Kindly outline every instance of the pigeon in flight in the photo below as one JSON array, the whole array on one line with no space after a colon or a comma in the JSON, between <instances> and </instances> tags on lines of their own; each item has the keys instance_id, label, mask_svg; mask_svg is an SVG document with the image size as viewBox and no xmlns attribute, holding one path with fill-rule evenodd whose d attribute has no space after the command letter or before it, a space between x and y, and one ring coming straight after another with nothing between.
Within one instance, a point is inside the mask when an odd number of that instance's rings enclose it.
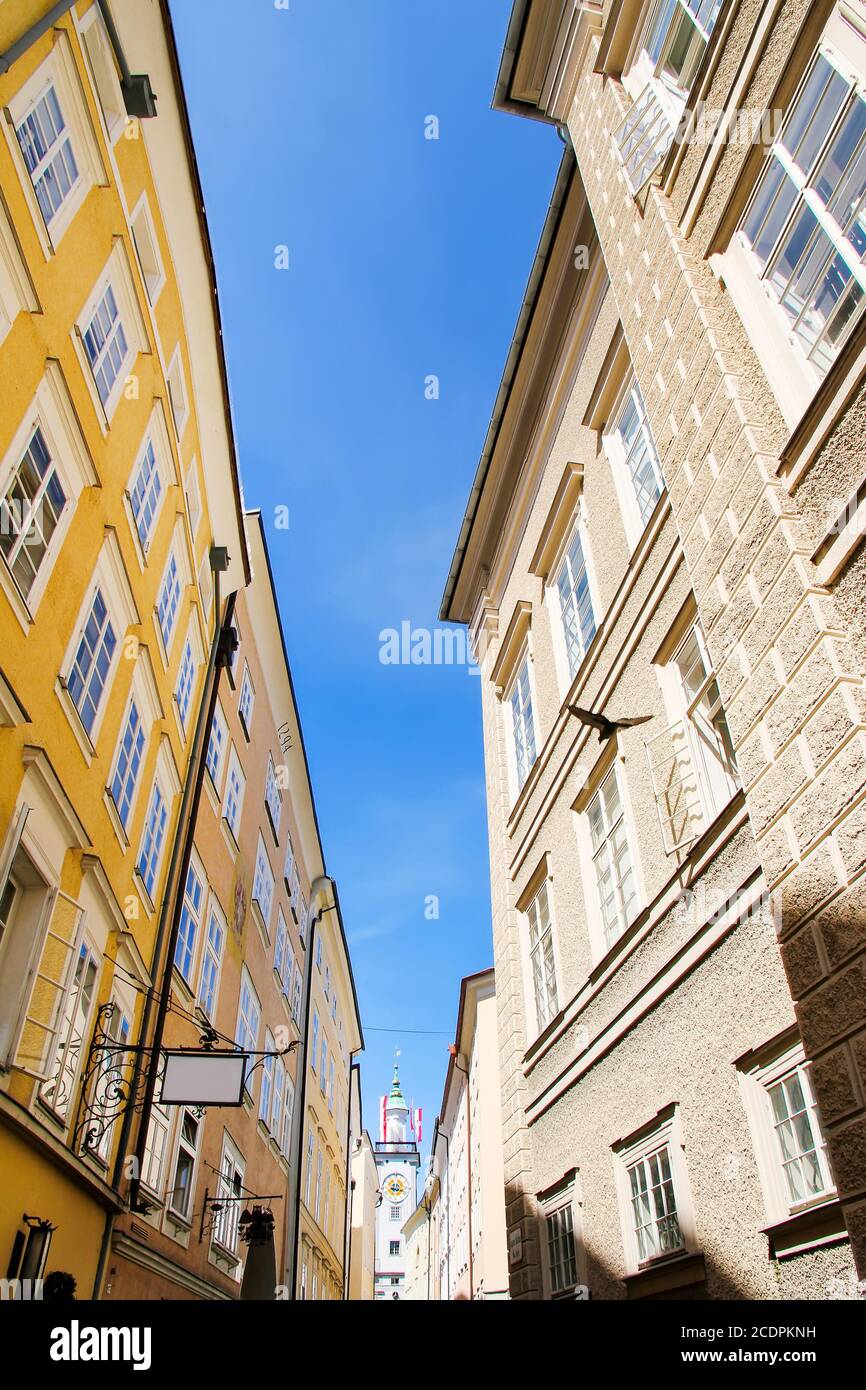
<instances>
[{"instance_id":1,"label":"pigeon in flight","mask_svg":"<svg viewBox=\"0 0 866 1390\"><path fill-rule=\"evenodd\" d=\"M651 719L651 715L613 720L609 719L604 715L586 710L576 705L567 705L568 710L583 724L597 729L599 733L599 742L603 742L616 734L618 730L639 725Z\"/></svg>"}]
</instances>

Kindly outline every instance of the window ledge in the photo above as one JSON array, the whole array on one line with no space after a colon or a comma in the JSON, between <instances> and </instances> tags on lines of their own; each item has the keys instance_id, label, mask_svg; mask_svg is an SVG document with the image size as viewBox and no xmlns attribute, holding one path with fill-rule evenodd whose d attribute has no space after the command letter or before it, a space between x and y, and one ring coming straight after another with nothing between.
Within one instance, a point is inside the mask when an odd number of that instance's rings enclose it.
<instances>
[{"instance_id":1,"label":"window ledge","mask_svg":"<svg viewBox=\"0 0 866 1390\"><path fill-rule=\"evenodd\" d=\"M220 819L221 830L229 849L233 861L237 859L239 852L239 846L232 829L224 815Z\"/></svg>"},{"instance_id":2,"label":"window ledge","mask_svg":"<svg viewBox=\"0 0 866 1390\"><path fill-rule=\"evenodd\" d=\"M767 1236L769 1248L769 1258L781 1260L820 1246L846 1241L849 1236L839 1200L835 1198L803 1210L781 1221L762 1228L762 1233Z\"/></svg>"},{"instance_id":3,"label":"window ledge","mask_svg":"<svg viewBox=\"0 0 866 1390\"><path fill-rule=\"evenodd\" d=\"M685 1253L657 1262L624 1277L628 1299L650 1298L675 1289L688 1287L705 1281L706 1273L704 1257L701 1252Z\"/></svg>"}]
</instances>

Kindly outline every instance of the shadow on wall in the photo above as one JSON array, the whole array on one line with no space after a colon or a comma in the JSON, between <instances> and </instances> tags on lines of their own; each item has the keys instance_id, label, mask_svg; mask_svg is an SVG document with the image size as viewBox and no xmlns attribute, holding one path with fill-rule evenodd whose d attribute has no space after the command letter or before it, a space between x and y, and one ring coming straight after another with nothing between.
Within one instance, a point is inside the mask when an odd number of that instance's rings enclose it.
<instances>
[{"instance_id":1,"label":"shadow on wall","mask_svg":"<svg viewBox=\"0 0 866 1390\"><path fill-rule=\"evenodd\" d=\"M686 1285L661 1291L643 1291L631 1297L644 1301L753 1300L754 1294L703 1251L703 1277ZM624 1279L624 1266L614 1267L589 1244L584 1244L582 1254L582 1264L578 1273L580 1281L586 1284L593 1299L611 1301L629 1299L629 1289ZM543 1298L541 1264L543 1255L533 1234L523 1239L523 1261L510 1268L511 1297L519 1299L538 1299ZM513 1185L506 1185L506 1218L509 1232L516 1225L528 1199L526 1195ZM540 1222L537 1227L539 1240L543 1234ZM531 1217L528 1224L531 1231L535 1223ZM692 1269L692 1278L699 1272Z\"/></svg>"}]
</instances>

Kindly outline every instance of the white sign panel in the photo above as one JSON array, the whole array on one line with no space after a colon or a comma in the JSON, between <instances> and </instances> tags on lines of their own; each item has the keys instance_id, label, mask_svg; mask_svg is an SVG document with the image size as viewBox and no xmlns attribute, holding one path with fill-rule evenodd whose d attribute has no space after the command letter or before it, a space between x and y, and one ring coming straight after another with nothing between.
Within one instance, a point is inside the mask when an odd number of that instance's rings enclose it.
<instances>
[{"instance_id":1,"label":"white sign panel","mask_svg":"<svg viewBox=\"0 0 866 1390\"><path fill-rule=\"evenodd\" d=\"M170 1052L166 1054L166 1064L161 1087L160 1104L171 1104L241 1106L248 1055L244 1053Z\"/></svg>"}]
</instances>

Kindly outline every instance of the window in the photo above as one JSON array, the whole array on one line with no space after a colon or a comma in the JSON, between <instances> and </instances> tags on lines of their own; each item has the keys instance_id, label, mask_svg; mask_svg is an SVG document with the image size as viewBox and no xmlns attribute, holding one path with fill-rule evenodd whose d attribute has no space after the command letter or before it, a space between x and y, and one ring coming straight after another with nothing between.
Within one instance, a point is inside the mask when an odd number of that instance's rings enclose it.
<instances>
[{"instance_id":1,"label":"window","mask_svg":"<svg viewBox=\"0 0 866 1390\"><path fill-rule=\"evenodd\" d=\"M323 1163L323 1155L320 1147L317 1154L314 1215L317 1222L320 1220L321 1201L321 1194Z\"/></svg>"},{"instance_id":2,"label":"window","mask_svg":"<svg viewBox=\"0 0 866 1390\"><path fill-rule=\"evenodd\" d=\"M223 808L223 815L236 840L239 833L240 818L245 786L245 780L236 751L233 747L230 756Z\"/></svg>"},{"instance_id":3,"label":"window","mask_svg":"<svg viewBox=\"0 0 866 1390\"><path fill-rule=\"evenodd\" d=\"M537 1030L542 1031L558 1011L558 1000L552 924L547 881L545 879L526 909L529 939L529 960L535 1003Z\"/></svg>"},{"instance_id":4,"label":"window","mask_svg":"<svg viewBox=\"0 0 866 1390\"><path fill-rule=\"evenodd\" d=\"M66 679L66 688L88 735L92 734L95 722L113 663L117 642L117 638L107 603L101 588L97 587L95 591L79 638L71 668Z\"/></svg>"},{"instance_id":5,"label":"window","mask_svg":"<svg viewBox=\"0 0 866 1390\"><path fill-rule=\"evenodd\" d=\"M307 927L307 921L309 910L309 904L305 896L301 893L299 907L299 932L302 942L305 942Z\"/></svg>"},{"instance_id":6,"label":"window","mask_svg":"<svg viewBox=\"0 0 866 1390\"><path fill-rule=\"evenodd\" d=\"M73 1107L78 1076L88 1054L90 1021L99 977L99 960L92 945L86 939L79 945L72 987L68 994L51 1071L39 1090L39 1098L50 1106L57 1116L65 1120ZM39 987L38 983L33 992L35 997Z\"/></svg>"},{"instance_id":7,"label":"window","mask_svg":"<svg viewBox=\"0 0 866 1390\"><path fill-rule=\"evenodd\" d=\"M315 1074L317 1063L319 1026L319 1018L317 1010L314 1009L313 1018L312 1039L310 1053L310 1063L311 1069Z\"/></svg>"},{"instance_id":8,"label":"window","mask_svg":"<svg viewBox=\"0 0 866 1390\"><path fill-rule=\"evenodd\" d=\"M323 1035L321 1043L320 1085L320 1089L323 1096L326 1094L327 1080L328 1045L327 1040Z\"/></svg>"},{"instance_id":9,"label":"window","mask_svg":"<svg viewBox=\"0 0 866 1390\"><path fill-rule=\"evenodd\" d=\"M227 723L221 706L218 701L215 707L206 756L206 767L215 789L219 791L227 741Z\"/></svg>"},{"instance_id":10,"label":"window","mask_svg":"<svg viewBox=\"0 0 866 1390\"><path fill-rule=\"evenodd\" d=\"M401 1251L401 1243L399 1239L397 1240L391 1240L389 1243L389 1252L390 1256L399 1256Z\"/></svg>"},{"instance_id":11,"label":"window","mask_svg":"<svg viewBox=\"0 0 866 1390\"><path fill-rule=\"evenodd\" d=\"M152 537L153 527L159 504L163 492L161 474L158 466L153 441L147 437L140 461L134 471L129 495L130 503L138 534L143 549L146 553Z\"/></svg>"},{"instance_id":12,"label":"window","mask_svg":"<svg viewBox=\"0 0 866 1390\"><path fill-rule=\"evenodd\" d=\"M237 1046L245 1052L256 1052L261 1018L261 1005L246 968L243 966L236 1036Z\"/></svg>"},{"instance_id":13,"label":"window","mask_svg":"<svg viewBox=\"0 0 866 1390\"><path fill-rule=\"evenodd\" d=\"M257 854L252 893L252 902L257 905L265 930L269 935L269 924L273 901L274 877L263 841L259 833Z\"/></svg>"},{"instance_id":14,"label":"window","mask_svg":"<svg viewBox=\"0 0 866 1390\"><path fill-rule=\"evenodd\" d=\"M194 865L190 864L185 884L174 963L189 985L192 984L193 968L197 939L201 922L204 895L203 878Z\"/></svg>"},{"instance_id":15,"label":"window","mask_svg":"<svg viewBox=\"0 0 866 1390\"><path fill-rule=\"evenodd\" d=\"M175 691L175 699L181 724L185 733L187 732L196 670L196 664L193 652L192 639L187 637L185 644Z\"/></svg>"},{"instance_id":16,"label":"window","mask_svg":"<svg viewBox=\"0 0 866 1390\"><path fill-rule=\"evenodd\" d=\"M172 1211L185 1220L191 1219L193 1207L193 1190L196 1162L201 1126L201 1122L191 1110L185 1108L181 1113L174 1173L169 1198L169 1205Z\"/></svg>"},{"instance_id":17,"label":"window","mask_svg":"<svg viewBox=\"0 0 866 1390\"><path fill-rule=\"evenodd\" d=\"M155 782L153 788L137 865L137 870L150 900L153 902L168 814L168 807L159 783Z\"/></svg>"},{"instance_id":18,"label":"window","mask_svg":"<svg viewBox=\"0 0 866 1390\"><path fill-rule=\"evenodd\" d=\"M615 141L631 192L637 195L658 167L669 149L721 5L721 0L656 0L630 72L624 80L636 99L614 136Z\"/></svg>"},{"instance_id":19,"label":"window","mask_svg":"<svg viewBox=\"0 0 866 1390\"><path fill-rule=\"evenodd\" d=\"M800 1064L766 1088L771 1112L771 1119L778 1147L778 1158L784 1178L789 1205L793 1209L833 1190L834 1185L830 1176L825 1147L808 1071L805 1064Z\"/></svg>"},{"instance_id":20,"label":"window","mask_svg":"<svg viewBox=\"0 0 866 1390\"><path fill-rule=\"evenodd\" d=\"M287 837L286 853L283 874L286 888L291 893L295 875L295 858L291 836L290 833Z\"/></svg>"},{"instance_id":21,"label":"window","mask_svg":"<svg viewBox=\"0 0 866 1390\"><path fill-rule=\"evenodd\" d=\"M142 1184L155 1195L160 1196L163 1168L167 1153L170 1122L168 1110L156 1102L152 1109L146 1142L141 1178Z\"/></svg>"},{"instance_id":22,"label":"window","mask_svg":"<svg viewBox=\"0 0 866 1390\"><path fill-rule=\"evenodd\" d=\"M390 1205L390 1218L392 1221L401 1219L402 1205Z\"/></svg>"},{"instance_id":23,"label":"window","mask_svg":"<svg viewBox=\"0 0 866 1390\"><path fill-rule=\"evenodd\" d=\"M46 227L51 228L65 204L72 203L82 181L73 141L54 81L49 80L32 102L21 119L16 122L16 135Z\"/></svg>"},{"instance_id":24,"label":"window","mask_svg":"<svg viewBox=\"0 0 866 1390\"><path fill-rule=\"evenodd\" d=\"M185 487L187 503L187 510L191 535L195 537L201 517L201 502L197 466L193 458L187 473Z\"/></svg>"},{"instance_id":25,"label":"window","mask_svg":"<svg viewBox=\"0 0 866 1390\"><path fill-rule=\"evenodd\" d=\"M172 414L178 439L182 438L189 415L189 406L184 373L179 344L167 369L166 377Z\"/></svg>"},{"instance_id":26,"label":"window","mask_svg":"<svg viewBox=\"0 0 866 1390\"><path fill-rule=\"evenodd\" d=\"M634 376L630 374L625 386L610 428L602 437L610 461L621 502L626 530L632 547L639 538L654 509L663 489L662 474L642 395Z\"/></svg>"},{"instance_id":27,"label":"window","mask_svg":"<svg viewBox=\"0 0 866 1390\"><path fill-rule=\"evenodd\" d=\"M565 1204L545 1212L547 1266L551 1297L555 1299L574 1295L578 1284L577 1255L574 1226L573 1200L570 1192Z\"/></svg>"},{"instance_id":28,"label":"window","mask_svg":"<svg viewBox=\"0 0 866 1390\"><path fill-rule=\"evenodd\" d=\"M310 1205L313 1164L314 1144L314 1139L312 1133L308 1134L307 1149L307 1158L304 1202L308 1209Z\"/></svg>"},{"instance_id":29,"label":"window","mask_svg":"<svg viewBox=\"0 0 866 1390\"><path fill-rule=\"evenodd\" d=\"M671 1105L637 1136L614 1146L616 1175L628 1270L632 1273L658 1260L695 1248L695 1233L677 1109Z\"/></svg>"},{"instance_id":30,"label":"window","mask_svg":"<svg viewBox=\"0 0 866 1390\"><path fill-rule=\"evenodd\" d=\"M247 663L245 663L238 708L239 713L245 733L249 737L254 699L254 691Z\"/></svg>"},{"instance_id":31,"label":"window","mask_svg":"<svg viewBox=\"0 0 866 1390\"><path fill-rule=\"evenodd\" d=\"M302 987L303 983L301 971L297 965L295 965L292 983L291 1012L293 1020L299 1024L301 1015L302 991Z\"/></svg>"},{"instance_id":32,"label":"window","mask_svg":"<svg viewBox=\"0 0 866 1390\"><path fill-rule=\"evenodd\" d=\"M171 550L160 588L157 604L157 617L164 650L168 654L177 618L181 594L181 583L180 570L174 550Z\"/></svg>"},{"instance_id":33,"label":"window","mask_svg":"<svg viewBox=\"0 0 866 1390\"><path fill-rule=\"evenodd\" d=\"M555 582L559 602L560 614L570 677L574 677L595 634L596 626L580 530L576 529L559 568Z\"/></svg>"},{"instance_id":34,"label":"window","mask_svg":"<svg viewBox=\"0 0 866 1390\"><path fill-rule=\"evenodd\" d=\"M643 1263L682 1248L683 1244L677 1211L669 1148L666 1143L649 1154L640 1158L628 1167L633 1226L637 1242L639 1263Z\"/></svg>"},{"instance_id":35,"label":"window","mask_svg":"<svg viewBox=\"0 0 866 1390\"><path fill-rule=\"evenodd\" d=\"M199 993L199 999L201 1006L208 1018L213 1019L217 996L223 947L225 938L225 926L218 914L216 907L212 904L209 916L207 936L206 935Z\"/></svg>"},{"instance_id":36,"label":"window","mask_svg":"<svg viewBox=\"0 0 866 1390\"><path fill-rule=\"evenodd\" d=\"M38 575L49 554L51 543L68 502L67 496L41 427L37 426L33 432L23 456L5 486L0 501L0 550L22 596L27 599Z\"/></svg>"},{"instance_id":37,"label":"window","mask_svg":"<svg viewBox=\"0 0 866 1390\"><path fill-rule=\"evenodd\" d=\"M291 1129L294 1111L295 1095L295 1088L292 1080L286 1069L283 1115L283 1130L280 1142L280 1146L285 1156L290 1158L291 1136Z\"/></svg>"},{"instance_id":38,"label":"window","mask_svg":"<svg viewBox=\"0 0 866 1390\"><path fill-rule=\"evenodd\" d=\"M165 278L156 234L145 195L143 195L130 217L130 222L133 240L149 302L154 306L165 283Z\"/></svg>"},{"instance_id":39,"label":"window","mask_svg":"<svg viewBox=\"0 0 866 1390\"><path fill-rule=\"evenodd\" d=\"M265 797L265 803L269 814L275 837L278 837L279 826L281 814L282 799L277 779L277 775L272 756L269 753L266 778Z\"/></svg>"},{"instance_id":40,"label":"window","mask_svg":"<svg viewBox=\"0 0 866 1390\"><path fill-rule=\"evenodd\" d=\"M264 1057L262 1065L262 1082L259 1107L259 1119L270 1129L271 1105L274 1088L274 1065L275 1057L272 1055ZM264 1049L267 1054L275 1051L274 1037L267 1028L265 1034Z\"/></svg>"},{"instance_id":41,"label":"window","mask_svg":"<svg viewBox=\"0 0 866 1390\"><path fill-rule=\"evenodd\" d=\"M113 286L109 280L103 288L83 334L83 343L101 401L106 407L115 394L115 387L121 379L123 368L130 354L129 344Z\"/></svg>"},{"instance_id":42,"label":"window","mask_svg":"<svg viewBox=\"0 0 866 1390\"><path fill-rule=\"evenodd\" d=\"M835 1187L828 1160L825 1140L815 1102L809 1066L804 1059L802 1045L792 1029L787 1034L746 1057L738 1064L741 1089L751 1127L769 1223L786 1222L791 1216L827 1202L835 1197Z\"/></svg>"},{"instance_id":43,"label":"window","mask_svg":"<svg viewBox=\"0 0 866 1390\"><path fill-rule=\"evenodd\" d=\"M213 1227L213 1240L233 1255L237 1253L239 1224L245 1190L243 1185L244 1165L242 1157L229 1138L224 1136L224 1149L216 1191L216 1200L219 1205Z\"/></svg>"},{"instance_id":44,"label":"window","mask_svg":"<svg viewBox=\"0 0 866 1390\"><path fill-rule=\"evenodd\" d=\"M321 935L319 935L316 940L316 947L315 960L317 969L321 974L323 966L323 945Z\"/></svg>"},{"instance_id":45,"label":"window","mask_svg":"<svg viewBox=\"0 0 866 1390\"><path fill-rule=\"evenodd\" d=\"M105 1030L113 1045L100 1053L93 1054L96 1070L93 1082L92 1104L105 1128L94 1149L87 1152L95 1152L104 1162L108 1161L114 1136L111 1123L115 1114L118 1094L124 1094L132 1079L132 1057L127 1052L131 1031L131 1015L115 995L111 1000L113 1011L107 1022ZM79 1141L83 1150L88 1144L88 1139L86 1135Z\"/></svg>"},{"instance_id":46,"label":"window","mask_svg":"<svg viewBox=\"0 0 866 1390\"><path fill-rule=\"evenodd\" d=\"M522 788L537 755L532 700L529 671L528 655L522 662L509 696L509 704L511 716L512 743L515 763L517 790Z\"/></svg>"},{"instance_id":47,"label":"window","mask_svg":"<svg viewBox=\"0 0 866 1390\"><path fill-rule=\"evenodd\" d=\"M335 1072L335 1063L332 1055L329 1062L328 1085L327 1100L328 1098L328 1109L333 1115L334 1109L334 1094Z\"/></svg>"},{"instance_id":48,"label":"window","mask_svg":"<svg viewBox=\"0 0 866 1390\"><path fill-rule=\"evenodd\" d=\"M587 812L598 901L601 910L604 945L607 950L627 928L636 904L635 877L627 835L618 769L613 767L590 802Z\"/></svg>"},{"instance_id":49,"label":"window","mask_svg":"<svg viewBox=\"0 0 866 1390\"><path fill-rule=\"evenodd\" d=\"M866 246L866 216L862 207L866 187L866 49L859 42L854 57L860 69L854 77L850 61L829 44L823 44L816 53L769 154L740 225L739 238L750 254L750 266L781 317L787 339L810 368L813 384L826 373L863 310L866 279L863 257ZM849 33L848 46L856 42Z\"/></svg>"},{"instance_id":50,"label":"window","mask_svg":"<svg viewBox=\"0 0 866 1390\"><path fill-rule=\"evenodd\" d=\"M275 938L274 963L274 970L282 986L286 978L286 953L288 948L288 932L282 908L279 908Z\"/></svg>"},{"instance_id":51,"label":"window","mask_svg":"<svg viewBox=\"0 0 866 1390\"><path fill-rule=\"evenodd\" d=\"M670 853L692 841L714 820L739 787L735 753L701 624L695 623L677 648L670 663L661 672L667 708L676 718L667 729L647 740L647 751L666 848Z\"/></svg>"},{"instance_id":52,"label":"window","mask_svg":"<svg viewBox=\"0 0 866 1390\"><path fill-rule=\"evenodd\" d=\"M123 728L110 787L111 797L124 830L128 830L130 813L139 775L145 743L145 734L142 720L137 703L134 698L130 703Z\"/></svg>"}]
</instances>

